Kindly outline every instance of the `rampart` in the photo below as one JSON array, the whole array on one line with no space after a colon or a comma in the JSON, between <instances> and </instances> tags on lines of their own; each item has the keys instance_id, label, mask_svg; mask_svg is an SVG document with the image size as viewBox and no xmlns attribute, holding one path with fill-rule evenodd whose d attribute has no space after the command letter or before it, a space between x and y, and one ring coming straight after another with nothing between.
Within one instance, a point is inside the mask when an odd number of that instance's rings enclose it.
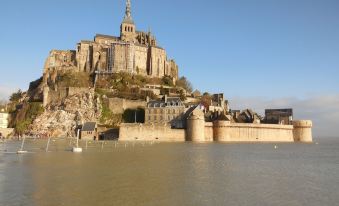
<instances>
[{"instance_id":1,"label":"rampart","mask_svg":"<svg viewBox=\"0 0 339 206\"><path fill-rule=\"evenodd\" d=\"M298 121L294 121L293 124L294 129L293 131L294 139L295 141L306 142L312 142L312 129L311 129L313 125L312 121L308 120L302 120Z\"/></svg>"},{"instance_id":2,"label":"rampart","mask_svg":"<svg viewBox=\"0 0 339 206\"><path fill-rule=\"evenodd\" d=\"M136 140L149 141L180 142L186 141L199 142L210 142L214 141L219 142L312 142L312 122L304 120L300 121L294 121L294 125L262 124L232 123L228 121L217 121L213 123L201 121L201 119L195 117L187 119L187 129L171 129L168 125L162 124L152 125L154 124L122 124L120 128L119 139L121 141L134 141Z\"/></svg>"},{"instance_id":3,"label":"rampart","mask_svg":"<svg viewBox=\"0 0 339 206\"><path fill-rule=\"evenodd\" d=\"M218 121L214 123L213 128L213 136L215 141L224 142L294 142L293 131L293 125L284 125L262 124L252 124L236 123L232 123L225 121Z\"/></svg>"},{"instance_id":4,"label":"rampart","mask_svg":"<svg viewBox=\"0 0 339 206\"><path fill-rule=\"evenodd\" d=\"M119 141L136 141L140 140L145 141L151 141L174 142L183 142L187 139L185 139L186 135L186 131L183 129L171 129L170 125L158 124L128 124L124 123L120 125L119 136Z\"/></svg>"}]
</instances>

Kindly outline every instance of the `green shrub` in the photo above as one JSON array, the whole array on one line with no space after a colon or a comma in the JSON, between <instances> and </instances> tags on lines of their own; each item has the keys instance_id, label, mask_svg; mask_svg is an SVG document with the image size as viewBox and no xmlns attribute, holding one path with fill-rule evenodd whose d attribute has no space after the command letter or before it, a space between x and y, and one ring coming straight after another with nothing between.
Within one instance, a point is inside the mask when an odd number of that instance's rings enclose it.
<instances>
[{"instance_id":1,"label":"green shrub","mask_svg":"<svg viewBox=\"0 0 339 206\"><path fill-rule=\"evenodd\" d=\"M144 123L145 121L145 110L141 108L133 110L131 109L129 109L125 110L123 114L123 119L125 123Z\"/></svg>"},{"instance_id":2,"label":"green shrub","mask_svg":"<svg viewBox=\"0 0 339 206\"><path fill-rule=\"evenodd\" d=\"M91 78L89 74L84 72L74 72L68 71L64 73L59 75L57 78L56 82L59 87L90 87L91 85Z\"/></svg>"}]
</instances>

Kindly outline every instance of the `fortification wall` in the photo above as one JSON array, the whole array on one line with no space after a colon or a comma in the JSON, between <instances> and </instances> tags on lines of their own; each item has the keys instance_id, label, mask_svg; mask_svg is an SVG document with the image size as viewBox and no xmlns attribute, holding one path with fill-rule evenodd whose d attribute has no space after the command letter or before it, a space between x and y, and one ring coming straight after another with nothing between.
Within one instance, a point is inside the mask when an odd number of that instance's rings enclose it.
<instances>
[{"instance_id":1,"label":"fortification wall","mask_svg":"<svg viewBox=\"0 0 339 206\"><path fill-rule=\"evenodd\" d=\"M109 107L111 111L115 114L123 114L126 109L130 109L145 108L146 106L146 102L141 100L130 100L119 98L109 98L108 103L109 101Z\"/></svg>"},{"instance_id":2,"label":"fortification wall","mask_svg":"<svg viewBox=\"0 0 339 206\"><path fill-rule=\"evenodd\" d=\"M205 132L204 130L205 140L207 142L212 142L214 139L213 123L211 122L206 122L205 125Z\"/></svg>"},{"instance_id":3,"label":"fortification wall","mask_svg":"<svg viewBox=\"0 0 339 206\"><path fill-rule=\"evenodd\" d=\"M193 115L187 119L187 135L186 139L189 141L198 142L204 142L206 141L205 136L205 123L204 118L203 116Z\"/></svg>"},{"instance_id":4,"label":"fortification wall","mask_svg":"<svg viewBox=\"0 0 339 206\"><path fill-rule=\"evenodd\" d=\"M213 123L206 123L195 117L188 120L187 125L188 126L187 130L181 129L171 129L169 125L159 124L122 124L120 128L119 139L121 141L134 141L138 140L147 141L152 141L156 140L166 142L181 142L185 141L202 142L210 142L214 141L221 142L292 142L296 141L307 142L312 142L312 133L311 129L312 125L312 121L298 121L294 122L294 126L290 125L258 124L232 123L228 121L217 121Z\"/></svg>"},{"instance_id":5,"label":"fortification wall","mask_svg":"<svg viewBox=\"0 0 339 206\"><path fill-rule=\"evenodd\" d=\"M231 123L227 121L218 121L214 123L214 140L222 142L294 142L293 129L293 125L280 125L258 124Z\"/></svg>"},{"instance_id":6,"label":"fortification wall","mask_svg":"<svg viewBox=\"0 0 339 206\"><path fill-rule=\"evenodd\" d=\"M151 141L174 142L185 142L186 132L184 129L173 129L168 125L161 124L157 125L151 124L130 124L124 123L120 125L119 136L119 141Z\"/></svg>"},{"instance_id":7,"label":"fortification wall","mask_svg":"<svg viewBox=\"0 0 339 206\"><path fill-rule=\"evenodd\" d=\"M294 139L295 141L306 142L311 142L313 141L312 134L312 128L313 124L312 121L308 120L301 120L297 121L293 121L294 130L293 131Z\"/></svg>"}]
</instances>

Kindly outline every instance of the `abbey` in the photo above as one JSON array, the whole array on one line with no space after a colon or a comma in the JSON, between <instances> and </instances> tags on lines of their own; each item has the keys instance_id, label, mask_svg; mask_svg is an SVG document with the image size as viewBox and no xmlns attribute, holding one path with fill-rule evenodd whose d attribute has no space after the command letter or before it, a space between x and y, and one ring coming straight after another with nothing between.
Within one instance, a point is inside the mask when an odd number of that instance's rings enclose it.
<instances>
[{"instance_id":1,"label":"abbey","mask_svg":"<svg viewBox=\"0 0 339 206\"><path fill-rule=\"evenodd\" d=\"M175 81L178 77L178 67L174 60L168 59L165 49L164 49L157 45L156 39L149 30L148 32L137 31L131 13L131 4L130 0L127 0L125 15L120 27L120 37L98 34L95 36L93 41L82 41L78 43L76 51L72 50L66 51L52 50L45 64L44 79L48 78L51 71L63 69L72 69L80 72L84 72L100 74L111 74L120 72L124 72L132 74L138 74L144 76L161 78L165 76L172 77Z\"/></svg>"}]
</instances>

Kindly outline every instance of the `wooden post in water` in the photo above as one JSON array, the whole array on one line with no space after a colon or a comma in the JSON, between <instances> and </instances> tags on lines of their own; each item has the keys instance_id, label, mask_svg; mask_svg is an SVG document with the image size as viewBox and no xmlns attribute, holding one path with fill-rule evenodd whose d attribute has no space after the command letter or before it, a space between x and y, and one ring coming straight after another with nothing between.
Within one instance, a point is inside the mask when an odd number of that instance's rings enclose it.
<instances>
[{"instance_id":1,"label":"wooden post in water","mask_svg":"<svg viewBox=\"0 0 339 206\"><path fill-rule=\"evenodd\" d=\"M49 145L50 143L51 137L49 137L47 143L46 147L46 151L47 153L49 149Z\"/></svg>"}]
</instances>

